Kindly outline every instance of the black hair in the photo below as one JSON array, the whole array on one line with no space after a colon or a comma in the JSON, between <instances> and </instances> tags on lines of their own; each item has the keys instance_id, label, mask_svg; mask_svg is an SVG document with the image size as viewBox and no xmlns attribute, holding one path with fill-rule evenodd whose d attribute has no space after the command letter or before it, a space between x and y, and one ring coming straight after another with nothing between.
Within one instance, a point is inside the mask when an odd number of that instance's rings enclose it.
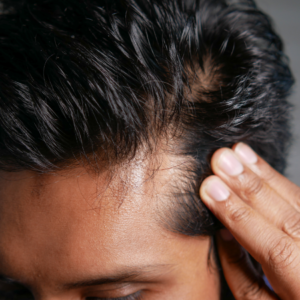
<instances>
[{"instance_id":1,"label":"black hair","mask_svg":"<svg viewBox=\"0 0 300 300\"><path fill-rule=\"evenodd\" d=\"M173 230L189 235L213 235L220 225L202 203L198 195L198 189L202 180L210 173L210 158L215 149L242 141L248 144L278 171L284 172L287 147L290 139L289 122L289 105L286 99L290 92L293 81L281 40L275 32L269 18L257 8L253 0L113 0L4 0L0 22L0 168L7 171L31 170L39 172L55 171L82 161L95 167L106 161L117 164L122 161L131 159L142 145L151 150L158 140L171 136L175 142L176 154L188 157L193 163L186 176L190 182L190 186L184 197L179 197L180 209L169 218Z\"/></svg>"}]
</instances>

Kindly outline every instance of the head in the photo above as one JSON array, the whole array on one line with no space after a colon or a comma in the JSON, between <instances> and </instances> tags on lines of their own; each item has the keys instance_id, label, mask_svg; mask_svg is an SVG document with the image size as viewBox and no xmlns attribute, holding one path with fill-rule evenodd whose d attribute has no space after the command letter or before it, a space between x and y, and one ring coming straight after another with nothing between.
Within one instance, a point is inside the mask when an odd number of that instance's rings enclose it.
<instances>
[{"instance_id":1,"label":"head","mask_svg":"<svg viewBox=\"0 0 300 300\"><path fill-rule=\"evenodd\" d=\"M293 82L280 39L275 33L267 16L258 10L253 1L201 0L197 1L165 0L161 1L135 0L117 1L87 0L81 1L28 0L24 1L3 1L3 12L0 17L0 169L0 271L9 283L2 283L10 300L23 294L36 299L131 299L219 299L223 288L215 258L212 254L212 237L221 226L201 202L198 191L201 182L210 172L210 157L217 148L230 146L239 141L247 143L280 172L284 172L286 152L289 140L289 106L286 100Z\"/></svg>"}]
</instances>

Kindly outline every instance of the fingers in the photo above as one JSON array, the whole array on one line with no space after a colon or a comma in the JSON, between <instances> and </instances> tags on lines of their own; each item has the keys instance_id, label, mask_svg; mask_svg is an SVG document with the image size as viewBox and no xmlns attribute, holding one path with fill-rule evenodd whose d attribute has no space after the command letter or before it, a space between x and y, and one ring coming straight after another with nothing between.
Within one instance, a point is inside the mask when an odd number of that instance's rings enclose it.
<instances>
[{"instance_id":1,"label":"fingers","mask_svg":"<svg viewBox=\"0 0 300 300\"><path fill-rule=\"evenodd\" d=\"M300 189L274 170L247 146L241 143L234 146L233 150L224 148L217 151L212 158L212 170L218 176L211 176L205 179L200 189L200 194L202 199L208 207L230 231L236 239L262 266L264 271L277 294L283 299L299 299L300 293L300 208L299 201ZM237 253L241 253L237 245L231 244L232 249L226 248L223 240L220 244L223 257L222 263L228 267L227 274L228 279L233 274L237 275L241 270L236 266L229 269L230 255L237 256L231 252L233 248ZM245 275L239 275L248 283L252 282L251 286L257 288L257 280L254 272L251 276L246 279ZM257 299L271 296L263 292L259 292ZM245 271L247 265L246 261L242 260L241 265ZM238 289L232 282L233 288ZM247 290L244 285L243 291Z\"/></svg>"},{"instance_id":2,"label":"fingers","mask_svg":"<svg viewBox=\"0 0 300 300\"><path fill-rule=\"evenodd\" d=\"M219 256L223 271L226 281L234 296L238 300L242 299L245 300L251 300L255 299L259 300L268 299L279 299L265 284L261 277L254 268L246 251L235 241L227 230L222 230L221 235L219 235L217 240Z\"/></svg>"},{"instance_id":3,"label":"fingers","mask_svg":"<svg viewBox=\"0 0 300 300\"><path fill-rule=\"evenodd\" d=\"M242 199L249 205L261 214L273 224L295 239L300 240L300 213L290 204L283 199L264 179L253 172L250 168L251 167L259 169L256 165L254 159L256 156L254 152L250 161L248 158L248 165L243 165L238 158L238 156L230 149L224 148L219 150L213 155L212 162L212 166L213 172L217 175ZM240 149L237 153L244 154ZM276 174L272 177L275 178ZM239 146L235 149L237 150Z\"/></svg>"},{"instance_id":4,"label":"fingers","mask_svg":"<svg viewBox=\"0 0 300 300\"><path fill-rule=\"evenodd\" d=\"M274 169L254 152L249 146L243 143L238 143L233 146L234 151L242 162L250 168L255 174L261 178L276 192L284 199L292 205L296 209L300 212L300 188Z\"/></svg>"},{"instance_id":5,"label":"fingers","mask_svg":"<svg viewBox=\"0 0 300 300\"><path fill-rule=\"evenodd\" d=\"M284 299L297 299L300 293L299 282L299 272L300 264L299 249L293 239L277 228L239 197L217 176L212 176L205 179L200 189L200 194L202 199L208 207L216 216L230 231L236 239L262 266L265 273L268 277L277 294Z\"/></svg>"}]
</instances>

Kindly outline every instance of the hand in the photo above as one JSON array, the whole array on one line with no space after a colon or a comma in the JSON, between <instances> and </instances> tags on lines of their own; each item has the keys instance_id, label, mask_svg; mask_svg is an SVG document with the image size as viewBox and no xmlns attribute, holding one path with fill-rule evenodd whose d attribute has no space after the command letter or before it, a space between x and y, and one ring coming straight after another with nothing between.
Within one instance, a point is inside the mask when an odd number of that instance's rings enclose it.
<instances>
[{"instance_id":1,"label":"hand","mask_svg":"<svg viewBox=\"0 0 300 300\"><path fill-rule=\"evenodd\" d=\"M291 182L272 168L249 147L242 143L234 145L233 149L223 148L216 151L212 158L212 169L215 175L205 179L200 189L200 195L203 201L207 206L225 226L228 230L222 229L217 239L220 258L226 280L233 294L237 300L243 299L256 300L267 299L300 300L300 188ZM275 293L268 288L250 262L249 258L244 249L248 251L261 265L265 274L273 288Z\"/></svg>"}]
</instances>

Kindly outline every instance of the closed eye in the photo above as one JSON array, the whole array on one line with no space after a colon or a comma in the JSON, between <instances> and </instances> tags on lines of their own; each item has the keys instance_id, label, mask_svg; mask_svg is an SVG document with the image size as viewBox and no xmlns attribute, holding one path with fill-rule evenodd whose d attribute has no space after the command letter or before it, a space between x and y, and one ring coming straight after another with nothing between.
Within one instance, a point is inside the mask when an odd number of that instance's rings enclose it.
<instances>
[{"instance_id":1,"label":"closed eye","mask_svg":"<svg viewBox=\"0 0 300 300\"><path fill-rule=\"evenodd\" d=\"M0 281L0 299L3 300L34 300L34 298L32 294L29 290L22 286L17 284L2 284ZM135 293L124 297L113 298L109 298L89 297L85 299L87 300L142 300L142 298L141 291L139 291Z\"/></svg>"},{"instance_id":2,"label":"closed eye","mask_svg":"<svg viewBox=\"0 0 300 300\"><path fill-rule=\"evenodd\" d=\"M93 297L89 297L85 299L87 300L143 300L142 297L142 293L143 292L139 291L135 293L124 297L112 298L105 298Z\"/></svg>"}]
</instances>

